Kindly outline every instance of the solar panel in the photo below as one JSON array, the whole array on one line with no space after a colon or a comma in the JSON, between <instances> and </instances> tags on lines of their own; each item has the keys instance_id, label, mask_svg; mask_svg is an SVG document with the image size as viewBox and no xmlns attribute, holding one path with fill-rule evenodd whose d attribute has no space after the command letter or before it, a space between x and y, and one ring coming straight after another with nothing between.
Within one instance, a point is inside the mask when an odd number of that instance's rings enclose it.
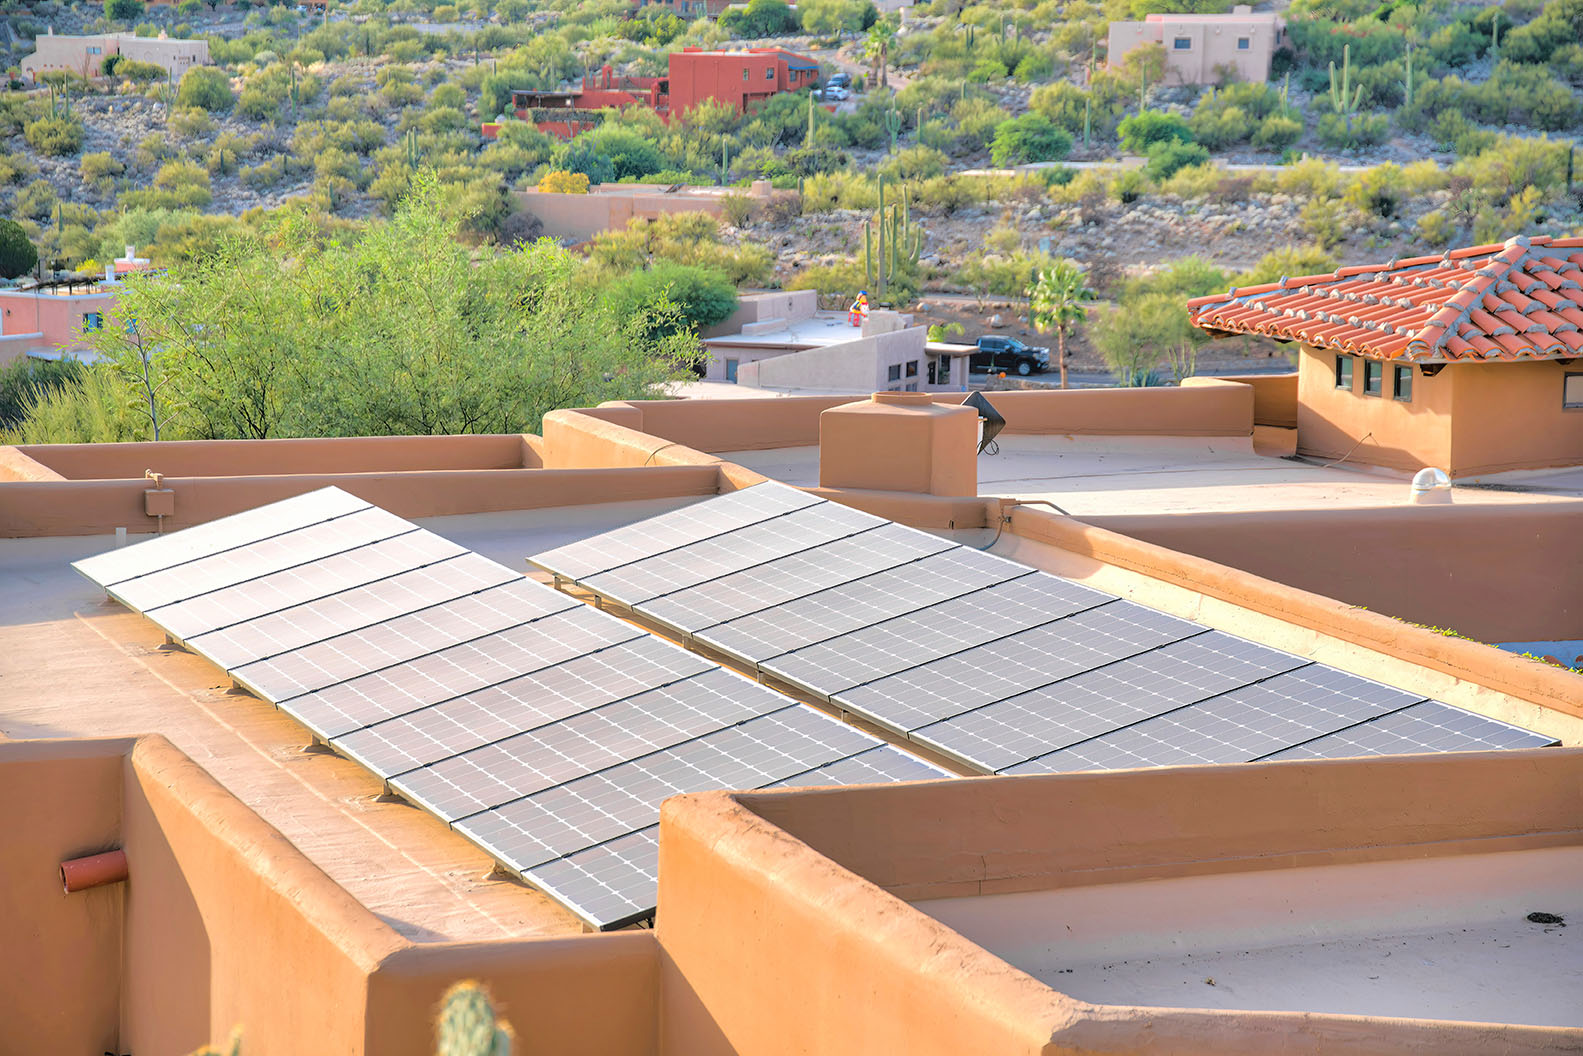
<instances>
[{"instance_id":1,"label":"solar panel","mask_svg":"<svg viewBox=\"0 0 1583 1056\"><path fill-rule=\"evenodd\" d=\"M1099 665L1043 687L1004 699L912 731L912 739L988 772L1002 771L1050 752L1276 674L1304 666L1308 661L1213 630L1130 657Z\"/></svg>"},{"instance_id":2,"label":"solar panel","mask_svg":"<svg viewBox=\"0 0 1583 1056\"><path fill-rule=\"evenodd\" d=\"M606 769L452 823L514 868L525 871L653 823L662 800L672 795L722 788L758 788L870 749L879 743L864 733L802 705L793 704L745 723Z\"/></svg>"},{"instance_id":3,"label":"solar panel","mask_svg":"<svg viewBox=\"0 0 1583 1056\"><path fill-rule=\"evenodd\" d=\"M693 586L673 591L635 606L640 613L690 634L736 618L775 608L794 600L951 549L957 545L947 540L903 526L888 523L801 553L795 553Z\"/></svg>"},{"instance_id":4,"label":"solar panel","mask_svg":"<svg viewBox=\"0 0 1583 1056\"><path fill-rule=\"evenodd\" d=\"M370 507L370 504L337 488L330 487L182 530L72 563L72 567L104 588L157 571Z\"/></svg>"},{"instance_id":5,"label":"solar panel","mask_svg":"<svg viewBox=\"0 0 1583 1056\"><path fill-rule=\"evenodd\" d=\"M318 560L309 566L292 568L164 606L150 612L176 639L183 641L195 634L224 628L407 572L468 553L463 547L428 532L409 531L401 535Z\"/></svg>"},{"instance_id":6,"label":"solar panel","mask_svg":"<svg viewBox=\"0 0 1583 1056\"><path fill-rule=\"evenodd\" d=\"M716 665L659 638L645 635L599 651L345 734L332 740L337 748L380 774L396 775L496 742L516 734L701 673L717 669Z\"/></svg>"},{"instance_id":7,"label":"solar panel","mask_svg":"<svg viewBox=\"0 0 1583 1056\"><path fill-rule=\"evenodd\" d=\"M595 771L669 748L786 707L786 698L731 672L716 667L708 672L553 722L393 778L392 785L401 792L448 821L493 808Z\"/></svg>"},{"instance_id":8,"label":"solar panel","mask_svg":"<svg viewBox=\"0 0 1583 1056\"><path fill-rule=\"evenodd\" d=\"M1547 747L1560 743L1557 739L1434 701L1428 700L1262 757L1266 759L1314 759L1424 752L1438 752Z\"/></svg>"},{"instance_id":9,"label":"solar panel","mask_svg":"<svg viewBox=\"0 0 1583 1056\"><path fill-rule=\"evenodd\" d=\"M957 548L818 592L777 607L720 624L697 633L696 639L730 654L756 663L950 599L1031 574L1028 568L995 556Z\"/></svg>"},{"instance_id":10,"label":"solar panel","mask_svg":"<svg viewBox=\"0 0 1583 1056\"><path fill-rule=\"evenodd\" d=\"M920 609L761 663L763 669L828 697L881 677L1110 601L1111 596L1041 572L1033 573Z\"/></svg>"},{"instance_id":11,"label":"solar panel","mask_svg":"<svg viewBox=\"0 0 1583 1056\"><path fill-rule=\"evenodd\" d=\"M133 608L146 611L323 559L330 556L413 531L413 525L380 509L372 507L294 530L117 583L109 589L112 596Z\"/></svg>"},{"instance_id":12,"label":"solar panel","mask_svg":"<svg viewBox=\"0 0 1583 1056\"><path fill-rule=\"evenodd\" d=\"M885 521L835 503L820 502L728 533L678 547L581 580L581 586L630 606L829 542L884 525Z\"/></svg>"},{"instance_id":13,"label":"solar panel","mask_svg":"<svg viewBox=\"0 0 1583 1056\"><path fill-rule=\"evenodd\" d=\"M1201 626L1125 601L1112 601L1007 637L941 658L838 694L836 702L892 729L904 733L1132 655L1205 633Z\"/></svg>"},{"instance_id":14,"label":"solar panel","mask_svg":"<svg viewBox=\"0 0 1583 1056\"><path fill-rule=\"evenodd\" d=\"M609 589L636 603L636 611L689 632L695 640L827 699L845 710L984 772L1029 773L1065 768L1243 760L1365 750L1420 750L1434 746L1523 746L1549 740L1195 624L969 548L928 543L875 528L831 542L817 531L798 536L799 519L819 514L814 507L755 528L718 532L700 550L719 557L700 565L684 549L584 583L597 593ZM766 558L775 549L746 543L755 532L795 554ZM691 510L700 523L709 523L708 501ZM535 560L562 573L554 554ZM709 579L722 566L739 570ZM581 544L597 553L598 539Z\"/></svg>"},{"instance_id":15,"label":"solar panel","mask_svg":"<svg viewBox=\"0 0 1583 1056\"><path fill-rule=\"evenodd\" d=\"M408 797L475 838L598 927L616 926L654 911L654 833L659 799L672 792L762 785L800 774L805 783L943 776L930 764L880 754L882 742L390 515L332 490L262 508L182 542L183 532L79 564L121 578L110 588L204 655ZM741 560L722 547L688 549L684 528L785 518L812 506L791 534L782 526L757 532L758 556L780 557L806 531L827 542L872 529L875 520L778 486L733 504L731 516L673 520L673 539L696 574L730 573Z\"/></svg>"},{"instance_id":16,"label":"solar panel","mask_svg":"<svg viewBox=\"0 0 1583 1056\"><path fill-rule=\"evenodd\" d=\"M608 532L591 540L576 542L535 556L532 561L552 572L575 581L711 537L825 501L796 489L768 481Z\"/></svg>"}]
</instances>

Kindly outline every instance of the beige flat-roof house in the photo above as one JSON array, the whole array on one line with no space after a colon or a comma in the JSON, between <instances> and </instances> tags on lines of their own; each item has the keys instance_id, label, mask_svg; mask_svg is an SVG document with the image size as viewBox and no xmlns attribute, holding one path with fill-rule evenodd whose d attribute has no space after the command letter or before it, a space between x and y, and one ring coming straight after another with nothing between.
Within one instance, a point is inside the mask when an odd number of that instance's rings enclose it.
<instances>
[{"instance_id":1,"label":"beige flat-roof house","mask_svg":"<svg viewBox=\"0 0 1583 1056\"><path fill-rule=\"evenodd\" d=\"M103 62L107 56L118 55L129 60L154 64L165 69L173 79L179 79L190 67L211 64L207 40L170 38L162 33L156 37L142 37L127 33L80 36L56 35L52 31L36 39L36 52L22 60L20 68L25 78L36 81L42 73L61 70L87 78L101 75Z\"/></svg>"},{"instance_id":2,"label":"beige flat-roof house","mask_svg":"<svg viewBox=\"0 0 1583 1056\"><path fill-rule=\"evenodd\" d=\"M1274 54L1285 42L1285 21L1275 12L1255 13L1249 5L1239 5L1227 14L1151 14L1143 21L1109 23L1108 60L1113 67L1120 63L1127 53L1145 44L1156 43L1166 48L1166 82L1184 84L1217 84L1224 81L1223 70L1234 69L1236 81L1264 82L1268 79Z\"/></svg>"}]
</instances>

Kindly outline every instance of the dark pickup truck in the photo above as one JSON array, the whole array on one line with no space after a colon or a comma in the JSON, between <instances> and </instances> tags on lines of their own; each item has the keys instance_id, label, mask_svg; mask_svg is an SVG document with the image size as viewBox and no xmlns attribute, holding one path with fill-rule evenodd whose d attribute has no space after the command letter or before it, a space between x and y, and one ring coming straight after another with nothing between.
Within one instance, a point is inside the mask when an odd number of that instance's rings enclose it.
<instances>
[{"instance_id":1,"label":"dark pickup truck","mask_svg":"<svg viewBox=\"0 0 1583 1056\"><path fill-rule=\"evenodd\" d=\"M972 354L969 359L970 369L975 372L1013 372L1023 376L1048 370L1050 365L1050 351L1046 348L1028 346L1013 338L997 336L982 336L976 342L978 351Z\"/></svg>"}]
</instances>

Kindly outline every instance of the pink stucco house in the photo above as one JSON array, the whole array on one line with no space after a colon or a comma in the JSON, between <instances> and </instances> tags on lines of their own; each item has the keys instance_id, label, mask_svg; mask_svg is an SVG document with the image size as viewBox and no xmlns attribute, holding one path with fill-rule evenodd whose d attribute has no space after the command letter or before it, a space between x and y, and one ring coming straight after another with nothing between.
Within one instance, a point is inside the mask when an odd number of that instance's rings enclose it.
<instances>
[{"instance_id":1,"label":"pink stucco house","mask_svg":"<svg viewBox=\"0 0 1583 1056\"><path fill-rule=\"evenodd\" d=\"M1275 12L1255 13L1249 5L1238 5L1228 14L1151 14L1142 22L1110 22L1108 41L1108 63L1117 67L1127 53L1144 44L1161 44L1166 51L1166 82L1185 84L1220 84L1223 69L1235 70L1235 80L1254 82L1268 81L1273 54L1286 43L1284 20Z\"/></svg>"}]
</instances>

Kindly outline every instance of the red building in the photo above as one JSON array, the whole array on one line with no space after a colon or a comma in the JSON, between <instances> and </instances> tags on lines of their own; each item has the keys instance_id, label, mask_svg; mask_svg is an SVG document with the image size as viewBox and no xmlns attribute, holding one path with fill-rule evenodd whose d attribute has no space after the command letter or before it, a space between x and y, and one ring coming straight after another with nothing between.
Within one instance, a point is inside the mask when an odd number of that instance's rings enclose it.
<instances>
[{"instance_id":1,"label":"red building","mask_svg":"<svg viewBox=\"0 0 1583 1056\"><path fill-rule=\"evenodd\" d=\"M726 102L740 110L780 92L805 90L819 82L819 67L815 60L778 48L756 48L745 51L725 52L687 48L669 55L669 74L664 77L618 77L608 65L592 76L585 76L580 89L569 91L515 90L512 94L512 107L518 119L531 121L543 131L568 139L598 123L601 109L644 104L668 120L672 114L683 114L708 98ZM485 138L495 138L499 125L490 122L482 127Z\"/></svg>"}]
</instances>

